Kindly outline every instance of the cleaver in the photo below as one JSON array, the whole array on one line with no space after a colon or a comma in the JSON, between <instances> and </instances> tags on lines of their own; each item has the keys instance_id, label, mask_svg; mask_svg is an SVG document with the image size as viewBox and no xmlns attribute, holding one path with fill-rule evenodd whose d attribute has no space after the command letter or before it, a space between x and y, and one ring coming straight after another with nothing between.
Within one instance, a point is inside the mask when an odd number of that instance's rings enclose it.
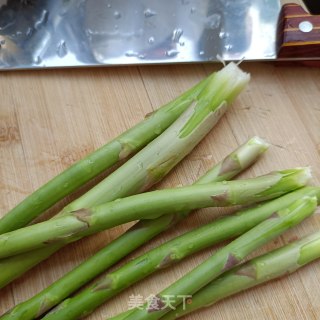
<instances>
[{"instance_id":1,"label":"cleaver","mask_svg":"<svg viewBox=\"0 0 320 320\"><path fill-rule=\"evenodd\" d=\"M0 70L96 66L183 63L247 60L251 61L286 60L320 60L320 32L319 0L306 0L306 6L313 10L310 14L297 4L287 4L282 6L280 0L93 0L42 0L0 0Z\"/></svg>"}]
</instances>

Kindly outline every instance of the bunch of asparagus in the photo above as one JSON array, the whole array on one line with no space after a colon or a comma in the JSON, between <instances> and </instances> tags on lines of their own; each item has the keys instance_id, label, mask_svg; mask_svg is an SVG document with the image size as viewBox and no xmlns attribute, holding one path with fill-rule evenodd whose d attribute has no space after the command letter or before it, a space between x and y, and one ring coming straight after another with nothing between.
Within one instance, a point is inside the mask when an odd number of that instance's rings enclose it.
<instances>
[{"instance_id":1,"label":"bunch of asparagus","mask_svg":"<svg viewBox=\"0 0 320 320\"><path fill-rule=\"evenodd\" d=\"M227 156L192 186L145 192L149 188L160 180L197 145L214 126L249 81L249 75L241 71L235 64L231 63L220 71L213 74L175 100L159 109L141 123L126 132L86 158L78 162L35 192L0 220L0 287L4 286L67 244L87 236L131 221L140 220L130 229L76 268L30 299L17 305L0 319L35 319L48 312L44 319L78 319L91 313L100 305L126 288L157 271L178 262L192 254L222 241L238 237L188 274L157 295L149 305L118 315L112 319L174 319L230 295L297 268L319 257L320 239L319 233L235 268L253 251L288 229L296 225L313 213L320 198L320 187L305 187L311 177L309 168L299 168L276 171L250 180L228 181L248 167L268 148L268 144L258 137L254 137ZM107 272L102 278L73 297L69 296L137 248L187 217L194 208L256 204L263 203L210 223L173 239L133 260L112 272ZM103 171L138 151L139 152L86 194L66 206L63 210L50 220L26 226L55 203ZM175 299L174 310L165 306L165 295L193 295L193 303L185 308L182 300ZM272 267L260 268L260 261L264 261ZM287 263L276 263L284 257ZM229 285L234 280L236 285Z\"/></svg>"}]
</instances>

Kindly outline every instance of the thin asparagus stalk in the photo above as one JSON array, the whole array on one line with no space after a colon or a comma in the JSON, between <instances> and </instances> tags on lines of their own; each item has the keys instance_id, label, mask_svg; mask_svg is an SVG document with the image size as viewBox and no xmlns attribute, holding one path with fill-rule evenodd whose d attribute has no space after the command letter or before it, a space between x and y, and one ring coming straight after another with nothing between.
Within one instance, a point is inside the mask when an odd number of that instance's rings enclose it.
<instances>
[{"instance_id":1,"label":"thin asparagus stalk","mask_svg":"<svg viewBox=\"0 0 320 320\"><path fill-rule=\"evenodd\" d=\"M159 135L179 117L196 98L201 91L206 85L209 79L205 79L183 94L176 99L161 107L150 116L97 150L90 154L67 169L34 192L0 219L0 234L8 232L25 226L42 213L63 198L76 190L87 182L112 166L121 160L138 151Z\"/></svg>"},{"instance_id":2,"label":"thin asparagus stalk","mask_svg":"<svg viewBox=\"0 0 320 320\"><path fill-rule=\"evenodd\" d=\"M58 319L77 319L86 316L95 310L100 305L126 288L143 279L160 269L167 267L179 262L186 257L215 244L221 241L226 240L233 236L240 234L249 230L248 224L241 224L239 229L224 227L231 220L231 216L228 222L223 222L218 220L189 232L182 235L158 247L153 249L116 270L116 271L106 274L103 278L73 297L67 299L53 310L46 318L51 320ZM273 214L270 211L269 217Z\"/></svg>"},{"instance_id":3,"label":"thin asparagus stalk","mask_svg":"<svg viewBox=\"0 0 320 320\"><path fill-rule=\"evenodd\" d=\"M297 168L273 172L267 175L251 179L235 181L226 181L214 183L154 191L131 196L113 201L91 208L81 209L55 219L33 225L0 235L0 258L11 256L53 244L74 242L86 236L132 221L142 219L153 219L165 214L176 214L180 212L207 207L228 206L255 203L275 198L305 185L311 177L309 168Z\"/></svg>"},{"instance_id":4,"label":"thin asparagus stalk","mask_svg":"<svg viewBox=\"0 0 320 320\"><path fill-rule=\"evenodd\" d=\"M160 319L163 320L173 320L184 316L201 308L208 307L225 298L250 288L257 286L261 284L294 272L309 263L320 258L320 232L317 232L298 241L296 241L266 254L253 259L244 264L237 267L231 270L217 279L210 283L192 296L192 302L189 304L179 305L176 310L173 310Z\"/></svg>"},{"instance_id":5,"label":"thin asparagus stalk","mask_svg":"<svg viewBox=\"0 0 320 320\"><path fill-rule=\"evenodd\" d=\"M214 182L219 182L231 179L237 175L246 168L250 166L258 157L260 155L268 149L269 144L259 137L255 136L228 155L220 162L216 165L213 168L197 181L197 184L204 184Z\"/></svg>"},{"instance_id":6,"label":"thin asparagus stalk","mask_svg":"<svg viewBox=\"0 0 320 320\"><path fill-rule=\"evenodd\" d=\"M241 71L236 65L231 63L220 71L215 73L209 77L204 87L190 106L178 120L156 139L149 144L141 151L99 184L84 195L67 206L60 215L66 214L72 211L120 198L132 194L144 191L152 185L160 180L191 150L216 123L225 111L226 104L230 104L245 86L249 80L249 75ZM20 275L38 263L47 258L64 245L55 246L47 246L47 252L30 252L30 255L24 256L25 260L21 261L19 268ZM4 283L9 283L10 279L15 279L18 275L11 273L11 277ZM190 134L186 135L186 128L190 131L190 127L194 129ZM199 114L204 117L203 121L199 124ZM11 261L16 265L15 261Z\"/></svg>"},{"instance_id":7,"label":"thin asparagus stalk","mask_svg":"<svg viewBox=\"0 0 320 320\"><path fill-rule=\"evenodd\" d=\"M239 264L246 256L261 246L292 227L298 224L313 213L317 205L317 197L305 197L295 202L287 208L276 212L267 219L244 234L214 254L208 259L193 270L165 289L154 298L149 305L135 310L124 317L121 315L111 319L129 319L140 320L145 319L152 320L159 319L171 310L171 306L176 307L182 303L182 295L193 295L224 272ZM170 301L171 305L169 308L166 304L166 296L175 297L174 301Z\"/></svg>"},{"instance_id":8,"label":"thin asparagus stalk","mask_svg":"<svg viewBox=\"0 0 320 320\"><path fill-rule=\"evenodd\" d=\"M142 220L136 224L120 237L113 241L86 261L29 300L18 305L12 309L6 318L11 319L19 319L30 320L40 316L91 280L144 243L148 241L161 232L176 224L186 216L186 212L176 215L166 215L153 220ZM261 154L266 151L269 145L259 137L253 137L226 157L223 161L219 163L206 173L197 183L214 182L223 179L230 179L244 170L256 161ZM12 273L19 274L21 262L26 260L23 254L0 261L0 270L4 270L0 275L0 287L3 286ZM238 166L223 166L220 164L230 162L228 158L236 159ZM47 249L38 249L39 255L43 251L46 255ZM30 260L30 253L25 254Z\"/></svg>"}]
</instances>

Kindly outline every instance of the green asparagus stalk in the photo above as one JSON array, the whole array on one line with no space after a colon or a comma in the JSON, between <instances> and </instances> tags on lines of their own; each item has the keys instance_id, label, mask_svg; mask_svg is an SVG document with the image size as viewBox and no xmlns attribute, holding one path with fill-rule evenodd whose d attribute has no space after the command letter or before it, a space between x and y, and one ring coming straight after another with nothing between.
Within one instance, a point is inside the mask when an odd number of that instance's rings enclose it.
<instances>
[{"instance_id":1,"label":"green asparagus stalk","mask_svg":"<svg viewBox=\"0 0 320 320\"><path fill-rule=\"evenodd\" d=\"M160 269L167 267L179 262L186 257L215 244L219 242L230 238L230 234L233 236L249 230L248 225L242 224L239 229L230 228L226 230L223 226L225 222L215 221L209 224L186 233L158 247L131 261L122 267L113 272L106 274L103 278L73 297L67 299L49 314L45 319L77 319L86 316L106 301L128 287L141 280ZM271 216L271 211L268 216Z\"/></svg>"},{"instance_id":2,"label":"green asparagus stalk","mask_svg":"<svg viewBox=\"0 0 320 320\"><path fill-rule=\"evenodd\" d=\"M201 308L208 307L225 298L245 290L259 285L266 282L286 275L294 272L309 263L320 258L320 232L317 232L298 241L296 241L266 254L253 259L244 264L237 267L231 270L209 284L192 296L192 300L190 304L179 305L176 310L173 310L160 319L162 320L173 320L184 316Z\"/></svg>"},{"instance_id":3,"label":"green asparagus stalk","mask_svg":"<svg viewBox=\"0 0 320 320\"><path fill-rule=\"evenodd\" d=\"M207 207L228 206L255 203L275 198L305 185L311 177L309 168L297 168L273 172L267 175L251 179L235 181L226 181L214 183L154 191L131 196L113 201L91 208L77 210L67 215L0 235L0 258L11 256L39 248L43 248L58 243L65 244L76 241L84 237L131 221L143 219L153 219L165 214L176 214L180 212Z\"/></svg>"},{"instance_id":4,"label":"green asparagus stalk","mask_svg":"<svg viewBox=\"0 0 320 320\"><path fill-rule=\"evenodd\" d=\"M9 319L19 319L30 320L40 316L60 302L88 282L144 243L150 240L156 235L182 220L186 215L184 212L176 216L170 215L166 215L153 220L142 220L136 224L121 236L113 241L86 261L32 298L14 307L6 317ZM258 137L253 137L226 157L223 161L219 163L206 173L197 183L204 182L213 182L222 180L230 179L244 170L257 160L262 153L267 150L268 145L265 141ZM4 285L10 279L12 273L19 274L21 262L27 260L23 253L7 259L0 260L0 287ZM237 170L234 166L222 166L223 163L229 163L229 158L237 162ZM46 249L37 249L39 254L48 252ZM28 252L26 255L30 260L30 255Z\"/></svg>"},{"instance_id":5,"label":"green asparagus stalk","mask_svg":"<svg viewBox=\"0 0 320 320\"><path fill-rule=\"evenodd\" d=\"M138 151L159 135L179 117L195 99L211 78L202 81L176 99L160 108L151 115L135 126L100 148L74 164L34 192L0 219L0 234L8 232L25 226L42 213L63 198L76 190L87 182L112 166L121 160Z\"/></svg>"},{"instance_id":6,"label":"green asparagus stalk","mask_svg":"<svg viewBox=\"0 0 320 320\"><path fill-rule=\"evenodd\" d=\"M237 175L242 171L251 165L258 157L260 155L268 149L269 145L264 140L259 137L255 136L228 155L220 162L216 165L213 168L197 181L197 184L204 184L214 182L219 182L231 179Z\"/></svg>"},{"instance_id":7,"label":"green asparagus stalk","mask_svg":"<svg viewBox=\"0 0 320 320\"><path fill-rule=\"evenodd\" d=\"M140 320L145 319L152 320L159 319L171 310L171 306L176 307L182 303L182 295L193 295L202 288L226 271L237 265L247 256L256 249L265 244L290 228L298 224L313 213L317 205L317 197L305 197L295 202L287 208L276 212L267 219L236 239L214 254L208 259L193 270L165 289L155 296L153 300L150 304L142 308L136 309L124 317L121 315L112 319L131 319ZM169 308L166 304L166 296L175 297L174 301L170 301L171 305Z\"/></svg>"},{"instance_id":8,"label":"green asparagus stalk","mask_svg":"<svg viewBox=\"0 0 320 320\"><path fill-rule=\"evenodd\" d=\"M153 184L157 182L189 152L217 122L225 110L225 106L233 101L238 94L245 86L249 80L249 76L240 70L236 65L231 63L220 71L210 76L205 85L189 107L179 119L162 134L112 174L84 195L67 206L60 215L68 214L68 212L114 200L132 194L144 191ZM9 277L2 283L8 283L22 273L43 260L47 258L64 245L59 246L55 245L47 246L47 250L32 252L28 255L24 255L24 259L19 266L17 274L9 271L5 274ZM204 108L207 112L207 117L198 126L193 119L200 111L201 115ZM190 130L190 123L194 125L194 130L187 136L181 137L180 133L187 126ZM13 263L17 268L17 259L11 260L8 264ZM210 106L210 110L206 109Z\"/></svg>"},{"instance_id":9,"label":"green asparagus stalk","mask_svg":"<svg viewBox=\"0 0 320 320\"><path fill-rule=\"evenodd\" d=\"M250 78L249 75L240 70L234 63L231 63L219 71L213 74L193 102L179 118L162 134L154 140L121 167L99 184L90 190L84 195L65 207L62 213L68 213L76 210L98 205L119 198L145 191L160 180L197 145L214 126L225 112L230 104L246 86Z\"/></svg>"}]
</instances>

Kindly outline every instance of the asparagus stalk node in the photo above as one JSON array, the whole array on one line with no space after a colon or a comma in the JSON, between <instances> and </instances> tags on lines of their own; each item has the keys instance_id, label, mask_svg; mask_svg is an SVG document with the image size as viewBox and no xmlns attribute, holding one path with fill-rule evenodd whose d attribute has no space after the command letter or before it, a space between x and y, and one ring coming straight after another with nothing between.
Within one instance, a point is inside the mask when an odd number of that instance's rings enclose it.
<instances>
[{"instance_id":1,"label":"asparagus stalk node","mask_svg":"<svg viewBox=\"0 0 320 320\"><path fill-rule=\"evenodd\" d=\"M76 268L30 299L14 307L5 318L30 320L40 316L60 302L82 286L104 271L122 258L141 245L151 239L156 235L182 220L188 213L182 212L177 215L174 220L172 215L165 215L153 220L142 220L136 224L121 236L113 241L104 248ZM259 137L253 137L226 157L224 160L216 165L203 176L197 183L206 183L230 179L244 170L257 160L260 155L268 149L268 144ZM4 285L4 281L11 277L5 273L12 273L13 269L17 274L22 261L26 261L23 254L3 260L2 265L0 259L0 269L4 271L0 276L0 287ZM238 164L231 166L225 166L224 163L229 163L230 158ZM46 248L35 250L40 254L48 254ZM219 233L224 236L226 232ZM30 257L29 252L25 256Z\"/></svg>"},{"instance_id":2,"label":"asparagus stalk node","mask_svg":"<svg viewBox=\"0 0 320 320\"><path fill-rule=\"evenodd\" d=\"M317 197L305 197L295 202L287 208L276 212L266 220L253 228L214 254L208 259L193 270L165 289L160 292L156 297L157 300L152 303L150 307L146 306L144 308L136 309L124 317L120 316L112 319L131 319L140 320L145 319L152 320L159 319L173 309L165 308L165 296L174 296L175 299L170 306L175 307L182 303L181 295L192 295L222 274L237 265L249 254L261 246L292 227L298 224L313 213L317 205Z\"/></svg>"},{"instance_id":3,"label":"asparagus stalk node","mask_svg":"<svg viewBox=\"0 0 320 320\"><path fill-rule=\"evenodd\" d=\"M165 214L179 214L179 212L208 207L228 206L255 203L275 198L305 185L310 179L310 168L298 168L273 172L267 175L251 179L235 181L228 181L163 190L148 192L116 200L93 208L81 209L56 219L47 221L0 235L0 258L11 256L38 248L43 248L52 244L73 242L81 238L106 229L135 220L144 219L153 219Z\"/></svg>"},{"instance_id":4,"label":"asparagus stalk node","mask_svg":"<svg viewBox=\"0 0 320 320\"><path fill-rule=\"evenodd\" d=\"M163 133L127 162L112 174L84 195L67 206L58 216L62 216L73 211L110 201L146 190L153 184L157 182L177 164L181 159L189 153L192 149L216 123L226 109L226 103L232 102L249 81L249 75L243 72L234 64L230 63L227 67L211 75L208 79L204 80L205 84L199 91L200 93L189 99L188 109L178 120ZM8 277L5 283L9 283L13 279L48 257L64 245L63 243L59 246L55 245L47 246L47 252L41 251L32 252L28 255L24 255L24 259L19 266L19 275L14 272L5 272ZM193 121L193 115L200 112L205 109L206 115L201 123ZM193 128L192 131L182 137L180 132L185 132L184 127ZM12 263L17 266L16 260L13 258ZM172 106L164 112L170 112ZM190 118L186 119L186 114L190 114ZM194 114L189 111L194 109Z\"/></svg>"},{"instance_id":5,"label":"asparagus stalk node","mask_svg":"<svg viewBox=\"0 0 320 320\"><path fill-rule=\"evenodd\" d=\"M292 273L309 263L320 258L320 231L316 233L272 251L266 254L253 259L244 264L237 267L224 274L220 277L210 283L192 296L191 304L179 305L176 310L173 310L160 319L163 320L172 320L177 319L202 308L211 306L215 303L225 298L261 284Z\"/></svg>"},{"instance_id":6,"label":"asparagus stalk node","mask_svg":"<svg viewBox=\"0 0 320 320\"><path fill-rule=\"evenodd\" d=\"M205 79L186 92L176 99L163 106L135 126L81 160L77 162L34 192L0 219L0 234L15 230L25 226L64 197L70 194L89 181L121 160L137 152L165 130L169 126L184 112L205 86L209 79Z\"/></svg>"}]
</instances>

